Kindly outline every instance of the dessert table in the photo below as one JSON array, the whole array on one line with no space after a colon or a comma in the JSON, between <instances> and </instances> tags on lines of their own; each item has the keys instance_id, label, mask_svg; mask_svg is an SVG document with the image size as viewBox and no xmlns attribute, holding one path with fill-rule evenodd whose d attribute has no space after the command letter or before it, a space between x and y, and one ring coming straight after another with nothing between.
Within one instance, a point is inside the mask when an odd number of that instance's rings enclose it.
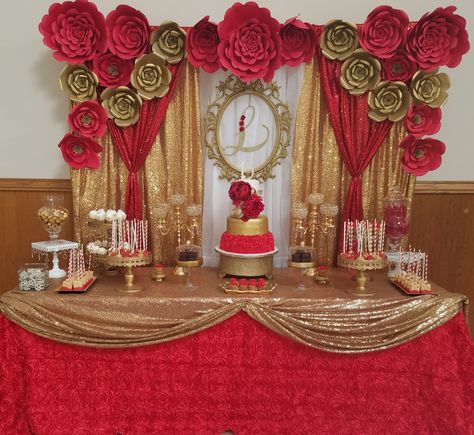
<instances>
[{"instance_id":1,"label":"dessert table","mask_svg":"<svg viewBox=\"0 0 474 435\"><path fill-rule=\"evenodd\" d=\"M197 290L186 291L184 278L171 275L162 283L152 282L148 267L136 270L136 280L145 287L141 293L125 294L113 290L122 284L122 277L100 277L91 289L85 294L55 293L55 281L45 292L23 292L13 290L0 296L0 406L0 433L71 434L150 433L219 433L229 429L237 433L472 433L472 408L474 392L474 351L462 311L468 308L466 298L433 285L433 295L415 297L404 295L390 284L382 273L372 273L373 281L368 284L376 292L374 297L359 299L346 291L355 285L348 272L341 269L331 270L331 284L318 287L308 276L305 291L297 291L298 276L293 270L276 270L274 276L277 287L272 295L229 295L220 290L217 270L202 268L192 273Z\"/></svg>"}]
</instances>

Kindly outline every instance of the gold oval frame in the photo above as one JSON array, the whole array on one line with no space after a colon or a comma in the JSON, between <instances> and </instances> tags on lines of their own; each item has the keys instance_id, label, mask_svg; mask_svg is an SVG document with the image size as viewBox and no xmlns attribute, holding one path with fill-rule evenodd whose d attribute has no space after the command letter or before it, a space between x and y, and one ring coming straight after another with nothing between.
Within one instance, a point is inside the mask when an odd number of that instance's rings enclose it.
<instances>
[{"instance_id":1,"label":"gold oval frame","mask_svg":"<svg viewBox=\"0 0 474 435\"><path fill-rule=\"evenodd\" d=\"M214 165L222 169L219 178L230 181L241 177L241 170L230 163L223 154L219 138L219 129L223 114L232 101L243 95L252 95L262 99L269 107L273 115L277 130L271 153L262 164L255 168L244 170L244 176L253 178L261 182L274 178L273 169L276 165L281 164L281 160L287 157L287 149L290 143L291 116L288 105L280 100L280 88L275 82L265 83L260 80L256 80L249 83L244 82L234 75L231 75L217 86L216 100L208 105L207 111L204 117L204 139L207 150L208 159L214 160Z\"/></svg>"}]
</instances>

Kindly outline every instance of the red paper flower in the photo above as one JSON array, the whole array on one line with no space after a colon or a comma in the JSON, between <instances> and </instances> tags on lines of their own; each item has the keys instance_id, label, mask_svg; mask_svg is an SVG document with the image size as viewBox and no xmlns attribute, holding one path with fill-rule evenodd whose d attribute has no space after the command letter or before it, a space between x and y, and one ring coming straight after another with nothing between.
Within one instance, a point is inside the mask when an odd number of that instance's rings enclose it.
<instances>
[{"instance_id":1,"label":"red paper flower","mask_svg":"<svg viewBox=\"0 0 474 435\"><path fill-rule=\"evenodd\" d=\"M236 3L228 9L222 22L218 26L218 33L221 41L218 47L218 53L222 67L229 70L243 80L248 81L261 78L268 83L273 78L275 70L281 66L281 39L279 35L280 25L277 20L271 17L270 12L267 8L260 8L255 2L251 1L244 4Z\"/></svg>"},{"instance_id":2,"label":"red paper flower","mask_svg":"<svg viewBox=\"0 0 474 435\"><path fill-rule=\"evenodd\" d=\"M85 0L76 0L75 2L67 1L63 3L54 3L49 7L48 14L44 15L38 29L43 36L43 43L50 48L54 50L53 56L56 60L65 61L71 64L79 64L94 57L97 52L105 52L107 45L107 34L104 16L98 11L96 5Z\"/></svg>"},{"instance_id":3,"label":"red paper flower","mask_svg":"<svg viewBox=\"0 0 474 435\"><path fill-rule=\"evenodd\" d=\"M409 20L408 16L404 11L387 6L379 6L370 13L359 31L359 44L369 53L383 59L388 58L394 55L397 49L405 43Z\"/></svg>"},{"instance_id":4,"label":"red paper flower","mask_svg":"<svg viewBox=\"0 0 474 435\"><path fill-rule=\"evenodd\" d=\"M121 5L107 15L106 22L109 34L109 47L111 52L123 59L131 59L139 56L147 50L149 44L150 30L147 18L139 11L127 5Z\"/></svg>"},{"instance_id":5,"label":"red paper flower","mask_svg":"<svg viewBox=\"0 0 474 435\"><path fill-rule=\"evenodd\" d=\"M252 194L242 205L241 207L243 215L241 219L244 221L248 221L250 219L258 217L264 209L264 205L261 197L256 194Z\"/></svg>"},{"instance_id":6,"label":"red paper flower","mask_svg":"<svg viewBox=\"0 0 474 435\"><path fill-rule=\"evenodd\" d=\"M241 180L231 182L231 185L228 191L229 196L231 199L234 206L238 206L244 201L250 198L251 192L252 194L252 189L250 184Z\"/></svg>"},{"instance_id":7,"label":"red paper flower","mask_svg":"<svg viewBox=\"0 0 474 435\"><path fill-rule=\"evenodd\" d=\"M209 16L206 16L196 24L187 32L186 45L186 49L190 63L194 66L201 67L205 72L212 73L219 69L219 57L217 52L217 48L220 42L217 30L217 26L214 22L209 22Z\"/></svg>"},{"instance_id":8,"label":"red paper flower","mask_svg":"<svg viewBox=\"0 0 474 435\"><path fill-rule=\"evenodd\" d=\"M393 57L386 59L382 60L382 69L381 74L382 80L409 82L418 69L417 64L407 57L406 53L402 51L398 51Z\"/></svg>"},{"instance_id":9,"label":"red paper flower","mask_svg":"<svg viewBox=\"0 0 474 435\"><path fill-rule=\"evenodd\" d=\"M284 23L280 31L280 35L282 42L282 60L284 64L291 66L296 66L303 62L308 63L314 57L316 45L316 34L310 25L301 21L296 18L291 18Z\"/></svg>"},{"instance_id":10,"label":"red paper flower","mask_svg":"<svg viewBox=\"0 0 474 435\"><path fill-rule=\"evenodd\" d=\"M409 135L400 143L400 147L404 150L401 160L402 167L407 172L417 176L421 176L440 167L442 160L442 156L445 151L445 144L438 140L431 138L417 139L414 135Z\"/></svg>"},{"instance_id":11,"label":"red paper flower","mask_svg":"<svg viewBox=\"0 0 474 435\"><path fill-rule=\"evenodd\" d=\"M408 33L407 41L406 45L409 57L420 65L424 70L432 70L440 66L445 65L449 67L456 67L461 61L463 55L469 50L470 46L468 39L468 35L465 28L466 24L466 20L461 16L454 14L456 7L450 6L446 8L438 8L430 14L425 14Z\"/></svg>"},{"instance_id":12,"label":"red paper flower","mask_svg":"<svg viewBox=\"0 0 474 435\"><path fill-rule=\"evenodd\" d=\"M74 106L68 117L68 123L71 129L81 134L86 137L101 137L105 134L107 127L107 122L108 116L107 111L103 108L101 104L96 101L91 100L80 103Z\"/></svg>"},{"instance_id":13,"label":"red paper flower","mask_svg":"<svg viewBox=\"0 0 474 435\"><path fill-rule=\"evenodd\" d=\"M95 141L89 138L75 135L71 133L67 133L63 138L59 144L64 159L69 166L76 169L88 168L93 169L97 169L100 164L100 159L98 153L102 151L102 147Z\"/></svg>"},{"instance_id":14,"label":"red paper flower","mask_svg":"<svg viewBox=\"0 0 474 435\"><path fill-rule=\"evenodd\" d=\"M427 105L412 105L408 110L406 117L404 120L404 125L407 131L416 137L421 137L425 135L431 135L435 134L440 130L442 113L441 108L432 108Z\"/></svg>"},{"instance_id":15,"label":"red paper flower","mask_svg":"<svg viewBox=\"0 0 474 435\"><path fill-rule=\"evenodd\" d=\"M93 60L93 70L97 76L100 84L105 87L110 87L114 88L129 85L131 73L133 71L134 65L131 60L125 60L111 53L97 55Z\"/></svg>"}]
</instances>

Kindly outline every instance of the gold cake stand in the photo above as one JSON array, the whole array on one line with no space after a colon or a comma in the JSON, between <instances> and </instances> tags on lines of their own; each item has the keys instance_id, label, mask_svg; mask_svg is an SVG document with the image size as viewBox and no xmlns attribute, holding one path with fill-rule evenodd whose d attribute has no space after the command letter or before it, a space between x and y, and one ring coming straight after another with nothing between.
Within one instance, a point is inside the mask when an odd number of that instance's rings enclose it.
<instances>
[{"instance_id":1,"label":"gold cake stand","mask_svg":"<svg viewBox=\"0 0 474 435\"><path fill-rule=\"evenodd\" d=\"M105 259L105 263L110 266L115 267L121 267L125 268L125 272L124 276L125 280L125 285L115 289L120 292L131 293L142 291L143 287L134 283L134 279L133 268L136 267L145 266L150 264L152 260L151 253L147 252L145 253L143 252L133 256L127 257L118 255L110 256L110 255Z\"/></svg>"},{"instance_id":2,"label":"gold cake stand","mask_svg":"<svg viewBox=\"0 0 474 435\"><path fill-rule=\"evenodd\" d=\"M386 258L380 258L366 259L362 257L350 258L338 255L337 262L339 266L348 269L357 271L358 273L355 279L358 287L348 292L358 296L371 296L375 295L375 291L366 289L366 285L369 278L367 274L367 270L380 270L385 268L387 264Z\"/></svg>"},{"instance_id":3,"label":"gold cake stand","mask_svg":"<svg viewBox=\"0 0 474 435\"><path fill-rule=\"evenodd\" d=\"M273 272L273 255L279 250L276 248L271 252L259 254L243 254L231 253L223 250L216 246L215 249L220 255L219 273L219 277L223 278L227 275L245 277L265 276L267 279L271 279Z\"/></svg>"}]
</instances>

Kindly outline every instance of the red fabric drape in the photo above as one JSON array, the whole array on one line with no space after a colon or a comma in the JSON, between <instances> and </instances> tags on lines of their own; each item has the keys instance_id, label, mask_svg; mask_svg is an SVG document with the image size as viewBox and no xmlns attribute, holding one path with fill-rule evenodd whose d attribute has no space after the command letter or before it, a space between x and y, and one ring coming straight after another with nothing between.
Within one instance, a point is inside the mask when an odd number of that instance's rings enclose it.
<instances>
[{"instance_id":1,"label":"red fabric drape","mask_svg":"<svg viewBox=\"0 0 474 435\"><path fill-rule=\"evenodd\" d=\"M142 219L142 197L138 179L137 173L144 163L149 153L157 135L164 118L181 70L183 61L175 65L168 65L172 75L172 79L167 95L161 98L155 98L148 101L144 101L141 109L139 121L135 124L125 128L119 127L114 123L113 119L109 119L108 126L114 143L118 150L122 160L129 171L125 199L125 210L129 219L137 218Z\"/></svg>"},{"instance_id":2,"label":"red fabric drape","mask_svg":"<svg viewBox=\"0 0 474 435\"><path fill-rule=\"evenodd\" d=\"M276 334L242 312L229 319L197 334L158 345L124 349L99 349L68 345L37 337L0 315L0 433L9 435L102 434L219 434L229 428L238 434L473 434L474 364L474 349L462 314L423 336L392 349L365 354L348 355L318 351Z\"/></svg>"},{"instance_id":3,"label":"red fabric drape","mask_svg":"<svg viewBox=\"0 0 474 435\"><path fill-rule=\"evenodd\" d=\"M338 61L331 61L324 57L320 51L317 55L319 64L321 81L329 113L329 117L342 158L351 178L342 213L341 223L348 219L363 219L362 198L362 190L361 175L370 163L393 125L392 121L374 122L368 118L369 107L367 100L367 93L361 96L354 96L348 93L340 84L341 67L342 63Z\"/></svg>"}]
</instances>

